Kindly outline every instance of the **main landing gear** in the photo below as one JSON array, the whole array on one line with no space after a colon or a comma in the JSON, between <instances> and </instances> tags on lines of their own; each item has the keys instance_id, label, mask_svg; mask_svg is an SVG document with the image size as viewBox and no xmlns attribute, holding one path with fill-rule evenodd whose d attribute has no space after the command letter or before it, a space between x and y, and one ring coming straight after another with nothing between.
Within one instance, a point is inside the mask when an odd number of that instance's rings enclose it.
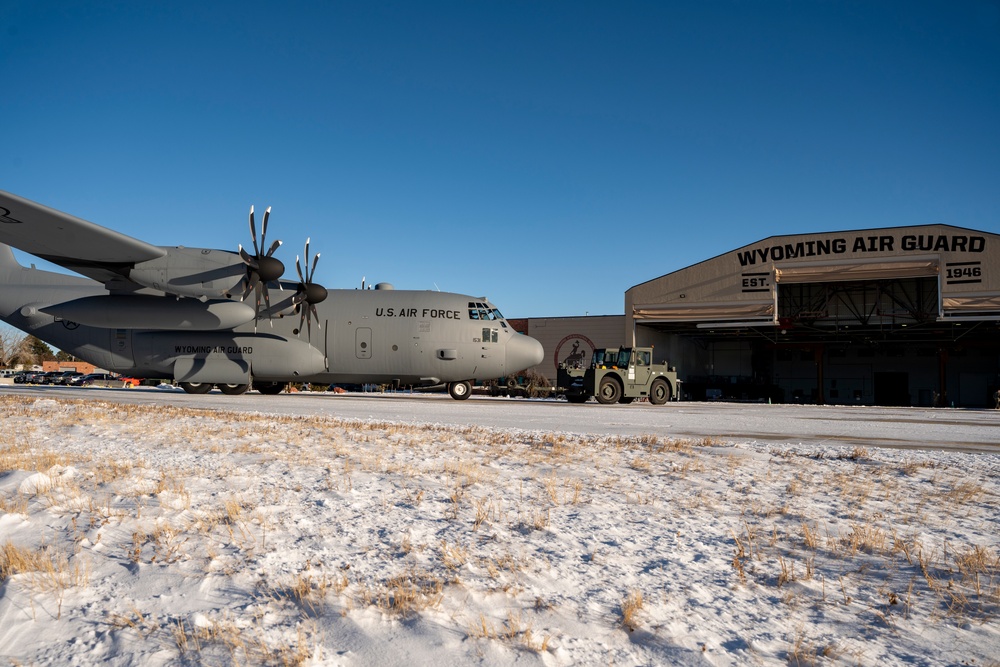
<instances>
[{"instance_id":1,"label":"main landing gear","mask_svg":"<svg viewBox=\"0 0 1000 667\"><path fill-rule=\"evenodd\" d=\"M452 382L448 384L448 391L452 398L456 400L464 400L468 399L472 392L472 386L470 381L460 381L458 382Z\"/></svg>"}]
</instances>

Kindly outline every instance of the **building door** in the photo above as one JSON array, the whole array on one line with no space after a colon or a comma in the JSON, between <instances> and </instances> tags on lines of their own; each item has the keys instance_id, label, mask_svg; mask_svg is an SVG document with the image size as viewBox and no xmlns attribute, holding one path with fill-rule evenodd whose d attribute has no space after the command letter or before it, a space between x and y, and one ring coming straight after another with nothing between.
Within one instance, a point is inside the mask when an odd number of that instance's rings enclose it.
<instances>
[{"instance_id":1,"label":"building door","mask_svg":"<svg viewBox=\"0 0 1000 667\"><path fill-rule=\"evenodd\" d=\"M911 406L908 384L909 378L907 372L875 372L873 377L874 383L874 404L881 406Z\"/></svg>"},{"instance_id":2,"label":"building door","mask_svg":"<svg viewBox=\"0 0 1000 667\"><path fill-rule=\"evenodd\" d=\"M962 372L959 377L958 397L953 397L957 404L966 407L994 407L990 402L991 396L989 389L990 375L986 374Z\"/></svg>"}]
</instances>

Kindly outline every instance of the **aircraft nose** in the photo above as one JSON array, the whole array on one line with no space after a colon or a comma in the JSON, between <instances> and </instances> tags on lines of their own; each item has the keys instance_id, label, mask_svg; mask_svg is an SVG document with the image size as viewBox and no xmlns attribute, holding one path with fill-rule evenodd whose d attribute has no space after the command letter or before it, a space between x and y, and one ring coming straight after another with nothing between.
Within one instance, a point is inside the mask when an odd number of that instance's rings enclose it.
<instances>
[{"instance_id":1,"label":"aircraft nose","mask_svg":"<svg viewBox=\"0 0 1000 667\"><path fill-rule=\"evenodd\" d=\"M526 335L514 334L506 344L506 368L508 372L515 372L526 369L541 363L544 357L544 350L540 342Z\"/></svg>"}]
</instances>

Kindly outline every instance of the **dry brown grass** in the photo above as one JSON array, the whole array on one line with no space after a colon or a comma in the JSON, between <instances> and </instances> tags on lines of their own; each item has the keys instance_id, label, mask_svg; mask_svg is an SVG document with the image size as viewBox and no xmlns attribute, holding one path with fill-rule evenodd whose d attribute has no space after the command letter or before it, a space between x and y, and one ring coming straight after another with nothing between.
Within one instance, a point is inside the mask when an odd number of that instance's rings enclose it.
<instances>
[{"instance_id":1,"label":"dry brown grass","mask_svg":"<svg viewBox=\"0 0 1000 667\"><path fill-rule=\"evenodd\" d=\"M644 600L642 592L637 590L632 590L625 595L621 602L620 609L620 625L630 632L634 631L640 626L639 615L644 607Z\"/></svg>"},{"instance_id":2,"label":"dry brown grass","mask_svg":"<svg viewBox=\"0 0 1000 667\"><path fill-rule=\"evenodd\" d=\"M720 520L722 536L732 524L732 541L719 539L724 557L732 548L733 581L762 591L792 611L829 605L843 606L883 628L893 628L900 615L925 614L942 623L992 622L1000 609L1000 564L994 544L958 541L960 522L944 531L926 527L918 508L945 504L963 510L955 521L982 526L997 501L985 484L943 466L911 461L882 465L880 451L860 447L822 460L791 449L774 448L770 464L746 466L753 458L703 450L724 444L716 439L676 439L660 436L596 438L333 419L284 417L169 408L146 445L183 448L195 453L198 467L157 469L141 458L77 460L51 452L41 440L0 438L0 469L47 471L72 464L80 474L39 495L0 497L0 511L28 514L43 511L59 518L83 550L96 543L115 557L146 566L195 559L194 569L223 576L260 575L254 596L269 613L286 613L307 625L315 617L367 607L391 617L409 617L441 606L463 624L472 616L467 635L536 651L546 651L550 637L534 627L554 603L525 604L524 595L543 600L534 588L537 577L566 555L531 550L531 532L550 529L555 537L591 502L599 512L608 507L667 535L674 532L673 517L680 513ZM378 575L313 563L278 575L261 564L273 551L271 531L295 531L295 518L280 513L287 494L303 497L374 494L375 509L396 521L385 540L368 536L356 548L360 559L379 562ZM285 636L285 647L250 618L220 616L193 627L189 618L156 618L133 606L108 616L112 630L175 646L188 662L221 663L219 651L241 664L263 662L296 664L315 635ZM113 430L129 420L150 421L148 407L60 401L58 429ZM315 485L268 486L246 476L238 462L246 457L265 465L316 466ZM620 602L610 593L603 608L619 612L619 626L632 632L643 623L656 633L658 609L647 609L641 593L632 589ZM840 649L815 643L802 632L789 637L789 664L825 662ZM28 561L47 557L28 550L6 570L37 577L18 577L36 594L55 590ZM606 570L618 553L596 541L580 549L585 563ZM457 608L471 591L515 607L510 612ZM399 529L401 516L440 521L439 531ZM85 561L55 556L52 569L65 571ZM36 417L28 405L6 402L13 416ZM668 478L674 492L661 502L662 478ZM198 496L207 484L223 491Z\"/></svg>"}]
</instances>

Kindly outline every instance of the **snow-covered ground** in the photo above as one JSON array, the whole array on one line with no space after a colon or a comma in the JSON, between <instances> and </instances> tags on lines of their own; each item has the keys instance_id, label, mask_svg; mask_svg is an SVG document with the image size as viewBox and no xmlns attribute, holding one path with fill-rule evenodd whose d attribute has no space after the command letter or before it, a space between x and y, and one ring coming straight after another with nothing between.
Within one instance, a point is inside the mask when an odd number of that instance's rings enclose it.
<instances>
[{"instance_id":1,"label":"snow-covered ground","mask_svg":"<svg viewBox=\"0 0 1000 667\"><path fill-rule=\"evenodd\" d=\"M201 409L187 404L119 402L112 393L0 393L0 657L25 665L292 664L342 665L541 664L839 664L996 665L1000 650L1000 455L879 448L874 444L919 440L933 418L893 410L848 412L883 434L865 445L863 435L824 445L833 412L819 408L764 414L737 406L713 406L715 429L602 434L578 427L592 412L561 404L564 428L536 425L548 407L514 402L484 406L523 427ZM992 412L939 411L963 442L995 444L998 426ZM644 405L610 407L620 422L644 413ZM777 416L794 414L796 433Z\"/></svg>"}]
</instances>

